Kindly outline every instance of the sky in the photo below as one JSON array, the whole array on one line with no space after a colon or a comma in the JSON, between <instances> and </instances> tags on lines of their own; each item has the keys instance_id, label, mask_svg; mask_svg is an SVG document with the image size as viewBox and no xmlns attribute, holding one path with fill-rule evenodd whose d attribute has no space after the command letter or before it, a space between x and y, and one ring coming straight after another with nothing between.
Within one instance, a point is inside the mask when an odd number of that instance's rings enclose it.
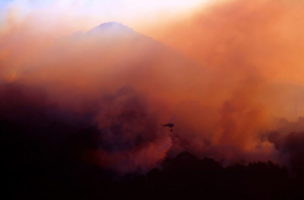
<instances>
[{"instance_id":1,"label":"sky","mask_svg":"<svg viewBox=\"0 0 304 200\"><path fill-rule=\"evenodd\" d=\"M118 21L130 26L141 27L148 24L158 23L178 18L181 15L188 14L193 10L212 1L212 0L146 0L97 0L47 0L43 1L33 0L5 0L0 3L2 25L6 21L3 19L13 15L18 21L22 20L27 16L32 14L39 15L39 18L55 19L60 18L68 18L71 20L78 21L82 27L87 27L108 21Z\"/></svg>"}]
</instances>

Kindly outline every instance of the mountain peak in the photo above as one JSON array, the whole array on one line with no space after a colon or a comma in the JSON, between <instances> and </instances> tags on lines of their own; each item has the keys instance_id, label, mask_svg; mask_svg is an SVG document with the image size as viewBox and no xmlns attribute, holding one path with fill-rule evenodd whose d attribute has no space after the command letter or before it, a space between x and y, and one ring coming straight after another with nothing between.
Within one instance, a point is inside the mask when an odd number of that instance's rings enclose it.
<instances>
[{"instance_id":1,"label":"mountain peak","mask_svg":"<svg viewBox=\"0 0 304 200\"><path fill-rule=\"evenodd\" d=\"M105 22L107 23L103 23L98 26L91 31L95 31L93 32L97 31L101 31L118 32L135 32L132 29L127 26L117 22Z\"/></svg>"}]
</instances>

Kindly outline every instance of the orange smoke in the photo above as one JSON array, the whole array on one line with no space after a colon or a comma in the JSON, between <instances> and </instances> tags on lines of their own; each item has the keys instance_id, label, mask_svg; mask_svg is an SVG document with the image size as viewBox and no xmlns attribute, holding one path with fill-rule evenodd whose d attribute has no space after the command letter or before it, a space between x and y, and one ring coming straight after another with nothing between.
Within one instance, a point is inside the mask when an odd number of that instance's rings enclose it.
<instances>
[{"instance_id":1,"label":"orange smoke","mask_svg":"<svg viewBox=\"0 0 304 200\"><path fill-rule=\"evenodd\" d=\"M191 151L200 156L210 156L230 162L242 160L246 161L276 159L274 145L263 137L267 131L274 128L278 118L294 119L303 114L301 109L294 109L294 99L297 99L297 106L301 108L302 70L302 22L298 20L302 17L301 8L304 4L300 2L266 0L252 1L237 0L213 4L208 8L181 22L169 24L166 28L160 27L150 34L166 45L117 23L107 23L87 32L80 32L67 35L65 30L55 28L50 33L39 29L40 24L31 19L25 23L17 24L7 32L0 36L0 70L1 84L17 84L26 88L38 88L46 93L48 103L57 105L63 110L76 115L87 116L90 122L98 131L99 148L86 150L102 166L116 169L123 172L154 167L168 155L183 151ZM165 122L173 122L177 125L173 135L159 125Z\"/></svg>"},{"instance_id":2,"label":"orange smoke","mask_svg":"<svg viewBox=\"0 0 304 200\"><path fill-rule=\"evenodd\" d=\"M240 147L244 150L236 152L243 152L246 148L250 152L263 146L266 151L271 151L271 144L259 142L259 132L274 126L274 122L279 118L285 118L289 120L294 120L303 115L302 103L303 79L302 59L303 55L303 42L301 38L303 34L303 20L297 20L303 17L301 10L304 5L302 1L278 1L268 0L250 1L233 0L224 2L215 3L181 22L170 24L160 29L156 29L153 33L158 39L174 47L197 62L201 64L202 68L213 73L208 86L211 91L204 94L210 94L209 98L203 98L206 104L216 105L217 112L222 114L214 134L216 143L234 144L227 150Z\"/></svg>"}]
</instances>

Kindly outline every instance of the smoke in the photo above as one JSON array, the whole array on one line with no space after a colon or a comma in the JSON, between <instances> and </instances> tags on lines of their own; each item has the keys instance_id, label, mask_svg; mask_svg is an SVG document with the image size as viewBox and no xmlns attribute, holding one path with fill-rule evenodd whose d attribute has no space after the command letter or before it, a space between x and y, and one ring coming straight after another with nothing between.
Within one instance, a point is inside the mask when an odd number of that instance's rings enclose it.
<instances>
[{"instance_id":1,"label":"smoke","mask_svg":"<svg viewBox=\"0 0 304 200\"><path fill-rule=\"evenodd\" d=\"M275 130L268 135L270 141L274 143L276 148L278 152L278 157L281 163L289 167L293 173L299 175L303 175L303 170L304 162L303 157L304 153L303 144L304 140L303 136L303 118L299 118L296 122L290 122L286 120L281 120L279 125L276 130Z\"/></svg>"},{"instance_id":2,"label":"smoke","mask_svg":"<svg viewBox=\"0 0 304 200\"><path fill-rule=\"evenodd\" d=\"M64 138L83 133L92 139L76 148L79 158L123 173L136 170L145 171L155 166L167 157L183 151L189 151L199 156L210 156L228 163L242 161L270 160L286 162L281 149L289 149L291 138L269 136L269 132L278 128L279 119L293 120L303 115L302 100L303 83L301 77L302 35L301 22L301 12L302 2L262 0L256 1L236 1L219 1L179 22L174 21L165 28L161 26L150 34L160 42L139 33L126 26L116 23L105 23L89 31L74 32L76 26L64 18L61 23L47 23L43 20L38 20L33 12L21 21L14 20L0 36L0 51L1 121L8 126L12 124L21 127L18 131L24 134L33 133L37 136L48 135L42 141L60 141ZM160 124L171 122L177 124L172 133ZM10 128L6 128L8 135L14 132Z\"/></svg>"},{"instance_id":3,"label":"smoke","mask_svg":"<svg viewBox=\"0 0 304 200\"><path fill-rule=\"evenodd\" d=\"M3 51L7 54L2 58L1 79L3 87L3 109L7 110L2 117L5 122L15 124L19 126L32 118L36 119L36 115L46 115L51 121L41 118L35 123L29 124L30 130L23 128L22 133L26 134L32 131L37 135L44 134L44 130L34 128L42 124L47 129L56 121L60 121L64 115L73 124L70 132L64 133L65 127L59 132L46 131L54 137L58 134L62 134L57 138L68 137L82 131L89 136L93 134L94 142L90 145L81 148L86 156L82 159L96 163L105 168L126 172L136 170L148 170L164 159L172 144L169 131L161 126L163 122L168 120L169 112L164 99L160 94L170 95L188 89L188 85L183 86L187 80L180 81L179 75L172 71L178 69L188 73L183 68L187 61L163 45L149 38L139 34L127 27L117 23L105 23L88 32L74 34L68 37L60 38L55 37L50 41L44 41L44 37L35 37L35 32L26 33L26 30L9 34L3 42ZM31 90L43 92L44 99L36 100L36 96L40 96L40 92L32 94ZM54 116L47 111L53 109L54 104L59 113ZM15 85L21 92L10 91L11 84ZM17 118L9 118L11 113L15 113ZM41 102L42 106L37 112L36 108ZM29 46L29 40L36 42ZM15 104L13 100L15 97L19 102ZM19 110L19 103L25 107ZM92 127L94 131L87 131ZM169 82L162 87L165 81ZM28 111L23 113L24 108ZM173 88L180 85L178 89ZM18 36L18 42L15 41ZM45 37L53 37L49 35Z\"/></svg>"},{"instance_id":4,"label":"smoke","mask_svg":"<svg viewBox=\"0 0 304 200\"><path fill-rule=\"evenodd\" d=\"M300 36L303 32L302 21L297 19L302 18L301 10L303 6L303 1L274 1L270 0L248 1L233 0L215 3L206 9L194 14L181 22L169 24L168 26L157 29L153 33L159 40L172 46L200 64L203 68L212 72L212 77L208 85L210 89L208 98L203 101L208 105L215 106L216 113L220 115L215 126L212 131L213 144L217 144L216 150L228 144L227 148L220 150L221 156L230 151L233 157L241 152L247 152L246 158L256 157L249 152L255 152L259 160L264 155L269 155L268 159L274 159L275 150L271 142L260 138L262 133L270 129L276 129L282 118L292 122L303 115L302 104L303 85L302 70L303 42Z\"/></svg>"}]
</instances>

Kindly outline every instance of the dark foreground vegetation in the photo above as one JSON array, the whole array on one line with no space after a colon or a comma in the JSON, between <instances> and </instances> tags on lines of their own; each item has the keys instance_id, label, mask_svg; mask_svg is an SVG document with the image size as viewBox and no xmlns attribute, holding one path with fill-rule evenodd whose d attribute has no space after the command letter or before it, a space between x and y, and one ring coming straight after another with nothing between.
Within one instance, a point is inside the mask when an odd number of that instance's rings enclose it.
<instances>
[{"instance_id":1,"label":"dark foreground vegetation","mask_svg":"<svg viewBox=\"0 0 304 200\"><path fill-rule=\"evenodd\" d=\"M36 142L32 143L27 140L17 140L14 137L14 141L10 141L10 152L3 152L9 156L5 158L3 164L6 168L2 172L5 178L1 180L7 188L4 188L4 193L9 193L9 199L110 199L118 198L126 199L171 199L173 198L194 199L273 199L277 200L284 199L304 199L303 191L304 177L298 174L295 174L270 162L264 163L260 162L247 165L236 165L228 167L224 167L218 162L212 159L198 159L188 153L183 153L174 158L164 161L160 168L152 170L145 174L135 174L120 176L112 172L104 170L97 166L90 165L80 161L76 156L81 148L79 141L83 144L84 138L73 139L73 143L66 144L65 148L60 152L51 152L48 146L38 146Z\"/></svg>"}]
</instances>

